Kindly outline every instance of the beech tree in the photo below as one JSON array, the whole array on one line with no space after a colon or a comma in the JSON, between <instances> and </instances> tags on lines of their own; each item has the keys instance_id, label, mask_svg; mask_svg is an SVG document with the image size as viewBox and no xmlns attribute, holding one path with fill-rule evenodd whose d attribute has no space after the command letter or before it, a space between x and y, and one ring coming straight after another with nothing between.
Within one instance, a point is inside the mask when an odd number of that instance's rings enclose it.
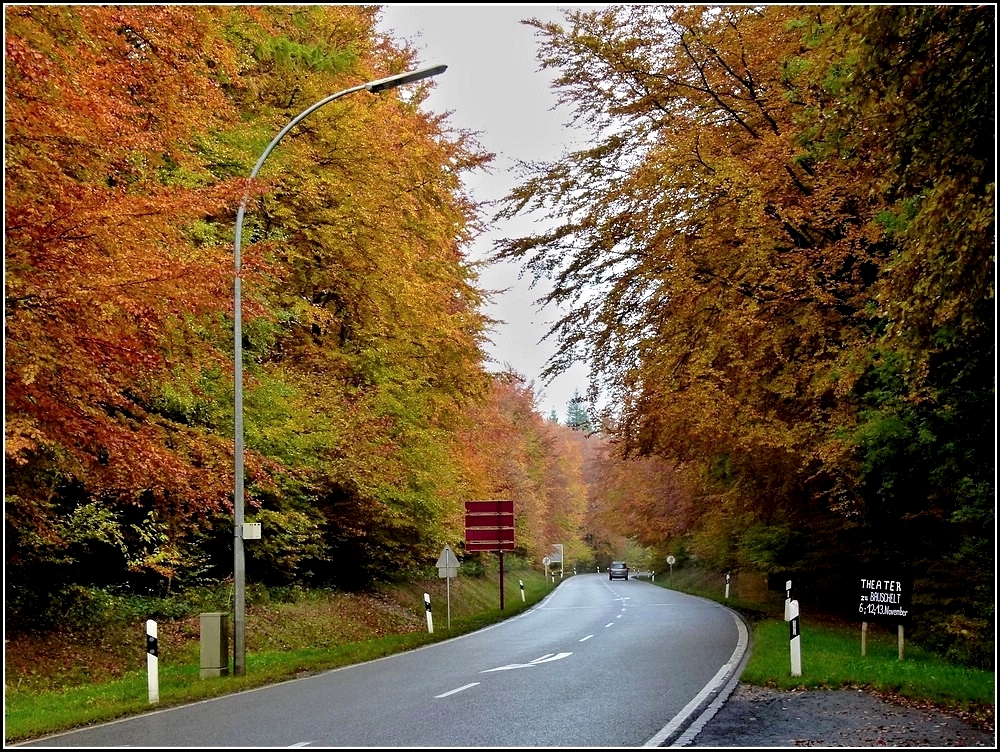
<instances>
[{"instance_id":1,"label":"beech tree","mask_svg":"<svg viewBox=\"0 0 1000 752\"><path fill-rule=\"evenodd\" d=\"M732 504L751 496L766 520L801 508L805 495L826 495L829 504L850 503L850 477L819 461L831 436L813 429L814 423L837 424L846 419L836 394L850 387L855 346L869 337L866 309L879 248L863 240L871 230L858 220L850 176L819 174L802 157L785 75L778 60L805 52L800 31L787 24L799 16L794 8L631 7L571 15L572 29L540 24L543 66L560 70L555 86L598 135L593 145L550 165L536 166L508 199L503 215L542 210L562 223L543 235L498 242L498 258L522 259L535 274L554 276L551 302L578 302L555 328L564 348L553 369L582 353L596 365L598 382L619 410L615 420L626 452L661 453L683 460L724 456L740 477L741 488L730 487Z\"/></svg>"},{"instance_id":2,"label":"beech tree","mask_svg":"<svg viewBox=\"0 0 1000 752\"><path fill-rule=\"evenodd\" d=\"M200 219L222 213L236 194L236 186L214 180L191 146L202 129L223 127L237 116L214 79L236 73L232 52L215 33L218 8L18 6L5 8L5 505L7 572L18 586L21 572L32 572L34 582L45 587L57 581L49 565L91 551L112 565L107 571L80 573L104 581L114 570L153 570L170 579L173 564L185 558L181 537L197 525L197 518L226 508L231 443L198 425L157 412L152 405L165 396L159 389L198 359L206 371L219 368L224 356L199 337L184 335L215 317L229 279L214 242L191 242ZM187 395L198 391L196 379L181 388Z\"/></svg>"},{"instance_id":3,"label":"beech tree","mask_svg":"<svg viewBox=\"0 0 1000 752\"><path fill-rule=\"evenodd\" d=\"M95 570L100 581L171 582L176 577L224 576L231 569L232 407L232 227L251 167L274 134L305 107L335 91L413 67L414 54L375 34L376 6L205 8L23 6L6 8L6 48L5 509L9 582L44 564L52 569L46 588ZM261 515L275 538L251 552L249 566L260 579L330 575L330 557L354 554L360 537L377 567L390 555L404 568L426 552L459 502L450 455L452 422L485 389L479 290L461 249L476 228L478 210L461 189L460 174L486 162L471 138L420 109L425 84L378 96L364 93L327 107L282 142L251 191L243 267L248 518Z\"/></svg>"},{"instance_id":4,"label":"beech tree","mask_svg":"<svg viewBox=\"0 0 1000 752\"><path fill-rule=\"evenodd\" d=\"M484 370L487 324L474 268L463 252L481 224L480 208L462 189L461 176L489 162L472 137L422 107L430 81L377 95L363 92L330 103L288 132L251 185L245 179L267 144L292 118L331 93L415 67L415 53L375 33L377 6L227 7L7 7L6 239L5 568L8 624L58 611L83 586L156 593L224 580L231 575L233 434L232 293L234 216L243 196L248 194L242 265L247 520L263 524L263 539L247 546L247 579L256 583L363 587L372 581L424 571L446 542L461 543L466 499L502 493L517 498L519 554L539 558L555 540L580 548L577 531L586 501L578 445L536 415L530 389L514 377L497 379Z\"/></svg>"},{"instance_id":5,"label":"beech tree","mask_svg":"<svg viewBox=\"0 0 1000 752\"><path fill-rule=\"evenodd\" d=\"M875 219L893 250L878 297L881 331L868 369L856 390L861 404L854 442L862 459L866 547L910 564L915 572L924 573L920 604L934 615L922 630L925 640L960 660L992 665L993 657L960 635L992 633L995 560L995 143L995 16L987 8L903 7L884 14L849 8L827 32L823 63L840 90L837 108L815 132L816 143L848 160L868 160L886 205ZM845 57L854 63L848 68L836 63Z\"/></svg>"},{"instance_id":6,"label":"beech tree","mask_svg":"<svg viewBox=\"0 0 1000 752\"><path fill-rule=\"evenodd\" d=\"M583 543L581 529L587 506L587 490L584 472L583 436L569 428L546 421L536 410L533 388L522 375L510 370L493 375L486 401L467 412L467 423L459 435L464 451L468 499L504 498L515 501L516 551L535 563L551 551L552 544L562 543L567 557L589 558L590 552Z\"/></svg>"},{"instance_id":7,"label":"beech tree","mask_svg":"<svg viewBox=\"0 0 1000 752\"><path fill-rule=\"evenodd\" d=\"M551 374L582 357L590 361L595 386L613 407L608 418L624 455L660 456L688 468L698 465L699 494L710 500L691 535L718 566L745 564L772 571L794 565L818 582L837 577L835 551L873 557L891 550L935 580L938 570L906 540L927 542L934 525L947 525L946 548L967 564L957 576L976 584L956 618L977 620L984 605L982 543L965 521L992 519L983 501L991 495L990 461L972 446L991 447L992 421L981 416L960 430L957 420L992 401L993 200L991 128L992 16L984 8L844 9L833 6L614 6L602 11L568 13L566 26L527 21L539 31L541 65L556 72L557 95L594 134L587 146L550 163L525 165L523 179L507 198L499 216L538 211L556 223L550 231L497 242L496 258L521 261L532 274L554 282L547 299L571 310L551 330L561 344ZM898 483L907 462L934 455L934 461L919 488Z\"/></svg>"}]
</instances>

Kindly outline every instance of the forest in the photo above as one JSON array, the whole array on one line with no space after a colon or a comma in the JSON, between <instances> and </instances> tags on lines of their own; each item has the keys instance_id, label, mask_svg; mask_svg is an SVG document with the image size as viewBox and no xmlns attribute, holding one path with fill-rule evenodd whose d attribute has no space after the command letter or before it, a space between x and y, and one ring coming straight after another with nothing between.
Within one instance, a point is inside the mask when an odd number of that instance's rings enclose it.
<instances>
[{"instance_id":1,"label":"forest","mask_svg":"<svg viewBox=\"0 0 1000 752\"><path fill-rule=\"evenodd\" d=\"M995 605L995 10L990 6L615 6L567 13L561 25L533 21L539 60L587 141L550 164L524 163L522 180L498 208L467 194L461 178L492 163L475 137L421 106L434 79L332 101L288 133L255 180L247 178L274 135L297 114L330 94L421 67L415 50L376 31L379 6L23 6L5 5L5 630L40 628L87 590L163 595L232 578L234 503L234 246L237 209L247 195L241 262L246 521L260 522L264 535L246 546L248 579L264 584L362 589L379 580L420 576L448 543L463 559L464 501L504 497L515 500L517 555L537 564L557 544L580 566L600 566L635 549L660 572L669 553L682 565L795 579L803 597L836 611L856 589L858 566L891 566L914 580L914 638L960 662L993 668ZM492 218L532 214L548 219L548 230L498 241L493 255L553 284L547 299L569 311L550 332L560 345L549 376L584 360L593 374L589 395L569 401L565 422L537 414L532 384L518 373L495 370L485 354L491 326L469 244Z\"/></svg>"}]
</instances>

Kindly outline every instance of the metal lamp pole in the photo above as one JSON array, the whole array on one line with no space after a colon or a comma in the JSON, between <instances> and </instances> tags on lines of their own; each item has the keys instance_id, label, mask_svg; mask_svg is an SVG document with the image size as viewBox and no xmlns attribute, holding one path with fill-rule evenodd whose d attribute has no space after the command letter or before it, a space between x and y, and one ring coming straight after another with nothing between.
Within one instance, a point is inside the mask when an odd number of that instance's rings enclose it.
<instances>
[{"instance_id":1,"label":"metal lamp pole","mask_svg":"<svg viewBox=\"0 0 1000 752\"><path fill-rule=\"evenodd\" d=\"M249 195L249 188L242 198L237 214L234 247L234 320L235 414L234 565L234 676L245 675L245 564L243 540L244 514L244 442L243 419L241 269L241 241L243 222ZM439 65L372 81L338 92L315 103L293 119L272 139L259 158L249 177L250 181L256 177L269 154L289 131L302 120L317 109L345 95L364 90L374 93L378 93L440 74L447 69L447 65Z\"/></svg>"}]
</instances>

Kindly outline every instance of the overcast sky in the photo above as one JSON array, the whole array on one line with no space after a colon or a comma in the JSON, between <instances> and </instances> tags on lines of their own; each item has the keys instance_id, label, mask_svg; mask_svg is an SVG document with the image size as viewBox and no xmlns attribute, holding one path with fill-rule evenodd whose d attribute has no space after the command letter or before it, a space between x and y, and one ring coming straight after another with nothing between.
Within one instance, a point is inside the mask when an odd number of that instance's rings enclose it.
<instances>
[{"instance_id":1,"label":"overcast sky","mask_svg":"<svg viewBox=\"0 0 1000 752\"><path fill-rule=\"evenodd\" d=\"M530 5L489 4L444 5L387 4L384 8L381 28L399 42L407 42L418 51L418 67L444 63L449 69L434 79L434 87L424 107L434 112L452 112L449 121L453 126L475 132L484 150L497 154L489 175L477 175L466 182L476 201L500 199L514 184L514 165L521 160L545 160L555 158L571 146L572 133L563 127L570 113L564 108L555 109L555 96L549 86L552 74L539 71L534 30L518 22L530 17L559 22L565 20L560 8L596 8L602 6L542 4ZM553 343L540 341L561 312L551 309L540 309L533 303L549 288L539 286L529 289L530 275L519 280L519 265L492 266L481 273L481 287L500 291L486 314L502 321L491 334L492 371L508 366L534 383L538 411L548 418L554 408L560 422L566 422L567 404L576 391L586 394L588 370L582 363L546 386L540 375L555 348ZM477 260L486 258L496 238L522 236L538 231L538 225L526 219L495 225L475 243L470 256Z\"/></svg>"}]
</instances>

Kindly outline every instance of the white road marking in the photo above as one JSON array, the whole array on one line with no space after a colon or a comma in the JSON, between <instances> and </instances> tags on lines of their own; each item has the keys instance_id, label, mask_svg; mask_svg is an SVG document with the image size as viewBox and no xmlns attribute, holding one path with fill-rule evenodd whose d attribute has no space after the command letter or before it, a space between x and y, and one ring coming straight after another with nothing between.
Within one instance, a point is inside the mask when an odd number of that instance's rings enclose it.
<instances>
[{"instance_id":1,"label":"white road marking","mask_svg":"<svg viewBox=\"0 0 1000 752\"><path fill-rule=\"evenodd\" d=\"M445 693L435 696L435 699L443 698L457 693L478 685L480 682L473 682L457 688Z\"/></svg>"},{"instance_id":2,"label":"white road marking","mask_svg":"<svg viewBox=\"0 0 1000 752\"><path fill-rule=\"evenodd\" d=\"M592 638L593 637L592 633L591 635L588 635L580 639L579 642L583 642L588 640Z\"/></svg>"},{"instance_id":3,"label":"white road marking","mask_svg":"<svg viewBox=\"0 0 1000 752\"><path fill-rule=\"evenodd\" d=\"M572 655L572 652L562 652L557 654L547 654L528 663L511 664L482 671L479 673L484 673L521 668L531 667L543 663L558 660Z\"/></svg>"},{"instance_id":4,"label":"white road marking","mask_svg":"<svg viewBox=\"0 0 1000 752\"><path fill-rule=\"evenodd\" d=\"M743 622L736 614L732 613L738 632L737 645L728 662L721 667L713 679L659 732L645 743L643 747L659 747L691 717L702 702L713 692L721 688L728 674L733 674L728 683L716 699L702 715L689 726L671 746L687 746L712 716L716 713L738 682L739 674L739 666L745 655L749 644L748 630Z\"/></svg>"},{"instance_id":5,"label":"white road marking","mask_svg":"<svg viewBox=\"0 0 1000 752\"><path fill-rule=\"evenodd\" d=\"M549 662L561 659L569 656L573 653L569 652L563 652L556 654L549 654L531 662L533 665L538 663Z\"/></svg>"}]
</instances>

